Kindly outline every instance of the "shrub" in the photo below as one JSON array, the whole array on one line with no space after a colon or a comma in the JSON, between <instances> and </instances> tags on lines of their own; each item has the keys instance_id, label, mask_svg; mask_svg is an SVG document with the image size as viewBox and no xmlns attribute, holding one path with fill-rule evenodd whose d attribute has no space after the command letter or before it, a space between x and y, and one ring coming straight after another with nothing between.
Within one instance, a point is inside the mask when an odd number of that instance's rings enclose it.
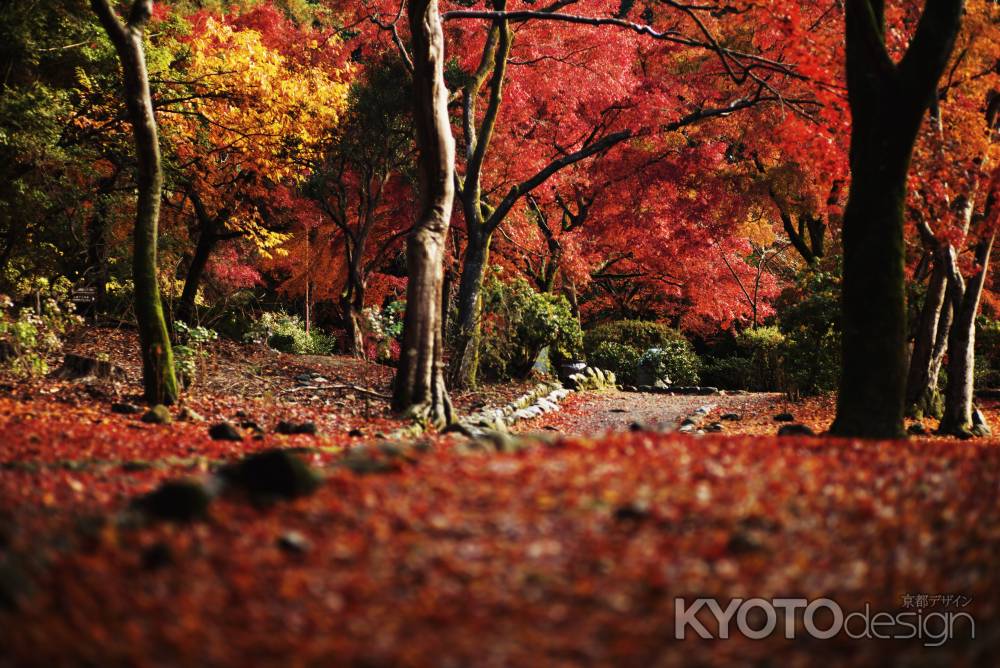
<instances>
[{"instance_id":1,"label":"shrub","mask_svg":"<svg viewBox=\"0 0 1000 668\"><path fill-rule=\"evenodd\" d=\"M245 339L250 342L264 343L281 352L296 354L330 354L333 350L335 341L315 328L307 333L303 322L299 316L280 312L264 312L246 334Z\"/></svg>"},{"instance_id":2,"label":"shrub","mask_svg":"<svg viewBox=\"0 0 1000 668\"><path fill-rule=\"evenodd\" d=\"M403 329L403 320L406 304L402 301L391 302L380 310L373 307L366 308L363 313L364 317L363 322L366 355L370 358L382 362L387 362L398 360L399 350Z\"/></svg>"},{"instance_id":3,"label":"shrub","mask_svg":"<svg viewBox=\"0 0 1000 668\"><path fill-rule=\"evenodd\" d=\"M675 340L667 343L662 347L651 348L643 353L638 362L638 368L637 375L641 378L651 379L651 384L658 380L666 380L675 385L695 385L699 383L700 367L700 361L690 343L685 340Z\"/></svg>"},{"instance_id":4,"label":"shrub","mask_svg":"<svg viewBox=\"0 0 1000 668\"><path fill-rule=\"evenodd\" d=\"M839 378L841 357L840 314L839 302L840 280L838 276L827 272L809 271L800 279L797 289L785 298L779 310L780 328L785 339L781 346L781 365L784 376L783 382L785 391L791 395L814 395L836 389Z\"/></svg>"},{"instance_id":5,"label":"shrub","mask_svg":"<svg viewBox=\"0 0 1000 668\"><path fill-rule=\"evenodd\" d=\"M584 337L584 349L588 357L605 341L620 343L644 351L654 348L666 348L670 342L687 340L680 332L661 323L656 322L633 320L624 320L601 324L587 331Z\"/></svg>"},{"instance_id":6,"label":"shrub","mask_svg":"<svg viewBox=\"0 0 1000 668\"><path fill-rule=\"evenodd\" d=\"M555 365L579 355L582 347L582 330L565 297L537 292L521 277L507 284L494 275L483 288L483 325L480 352L480 366L487 376L494 379L519 378L529 374L538 355L543 348L549 347L550 359Z\"/></svg>"},{"instance_id":7,"label":"shrub","mask_svg":"<svg viewBox=\"0 0 1000 668\"><path fill-rule=\"evenodd\" d=\"M977 388L1000 388L1000 321L981 316L977 322L975 368L975 382Z\"/></svg>"},{"instance_id":8,"label":"shrub","mask_svg":"<svg viewBox=\"0 0 1000 668\"><path fill-rule=\"evenodd\" d=\"M622 382L631 383L635 382L639 365L639 361L644 352L635 347L615 341L602 341L587 357L589 364L594 367L612 371Z\"/></svg>"},{"instance_id":9,"label":"shrub","mask_svg":"<svg viewBox=\"0 0 1000 668\"><path fill-rule=\"evenodd\" d=\"M82 323L82 318L75 314L75 308L68 296L72 284L64 277L52 282L38 277L27 283L23 282L17 285L17 296L33 305L17 308L13 299L7 295L0 295L0 362L9 367L15 374L24 376L45 374L48 369L46 357L62 348L62 337L72 326Z\"/></svg>"},{"instance_id":10,"label":"shrub","mask_svg":"<svg viewBox=\"0 0 1000 668\"><path fill-rule=\"evenodd\" d=\"M753 389L753 379L755 375L754 363L749 359L736 356L718 358L708 358L703 366L702 375L703 382L707 385L725 390L746 390Z\"/></svg>"},{"instance_id":11,"label":"shrub","mask_svg":"<svg viewBox=\"0 0 1000 668\"><path fill-rule=\"evenodd\" d=\"M635 320L626 320L600 324L584 334L584 347L589 365L614 372L622 382L638 384L642 381L668 377L675 384L690 385L698 383L700 363L691 345L681 333L661 323Z\"/></svg>"},{"instance_id":12,"label":"shrub","mask_svg":"<svg viewBox=\"0 0 1000 668\"><path fill-rule=\"evenodd\" d=\"M175 321L174 328L178 338L181 343L173 347L175 371L180 382L187 387L194 384L200 370L209 356L209 344L218 340L219 336L217 332L202 326L191 327L182 321Z\"/></svg>"}]
</instances>

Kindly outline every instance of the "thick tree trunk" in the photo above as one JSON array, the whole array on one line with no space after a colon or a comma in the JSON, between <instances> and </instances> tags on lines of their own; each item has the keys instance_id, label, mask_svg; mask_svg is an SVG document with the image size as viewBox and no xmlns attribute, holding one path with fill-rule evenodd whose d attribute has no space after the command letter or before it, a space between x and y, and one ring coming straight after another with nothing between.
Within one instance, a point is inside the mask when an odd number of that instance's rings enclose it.
<instances>
[{"instance_id":1,"label":"thick tree trunk","mask_svg":"<svg viewBox=\"0 0 1000 668\"><path fill-rule=\"evenodd\" d=\"M939 429L939 433L963 437L976 435L973 431L973 410L976 322L995 236L991 235L977 246L976 259L982 270L963 287L959 276L953 276L953 281L957 278L959 283L952 285L954 317L948 348L948 382L945 394L945 410Z\"/></svg>"},{"instance_id":2,"label":"thick tree trunk","mask_svg":"<svg viewBox=\"0 0 1000 668\"><path fill-rule=\"evenodd\" d=\"M408 0L408 16L412 39L414 118L419 155L418 164L420 179L420 214L407 242L408 279L402 350L394 386L393 409L439 427L451 423L455 417L444 379L444 356L441 317L443 265L447 232L453 207L455 150L448 112L448 93L443 76L444 40L437 0Z\"/></svg>"},{"instance_id":3,"label":"thick tree trunk","mask_svg":"<svg viewBox=\"0 0 1000 668\"><path fill-rule=\"evenodd\" d=\"M452 388L473 389L477 383L479 352L481 333L482 288L489 257L490 237L482 238L470 236L464 259L458 294L458 331L452 373Z\"/></svg>"},{"instance_id":4,"label":"thick tree trunk","mask_svg":"<svg viewBox=\"0 0 1000 668\"><path fill-rule=\"evenodd\" d=\"M151 403L173 404L178 396L178 387L174 371L172 350L157 283L157 232L162 182L160 154L155 116L151 98L142 39L143 28L151 15L153 3L149 0L137 0L132 6L127 23L123 24L114 13L108 0L92 0L92 6L115 47L122 65L126 105L132 126L137 155L138 202L134 233L133 278L135 286L135 308L143 365L144 396Z\"/></svg>"},{"instance_id":5,"label":"thick tree trunk","mask_svg":"<svg viewBox=\"0 0 1000 668\"><path fill-rule=\"evenodd\" d=\"M938 373L941 362L940 332L945 321L950 327L950 309L945 309L947 289L947 272L943 262L938 259L935 263L929 282L911 357L907 383L906 397L907 413L918 420L928 416L941 418L941 400L937 385ZM942 338L947 339L947 334Z\"/></svg>"},{"instance_id":6,"label":"thick tree trunk","mask_svg":"<svg viewBox=\"0 0 1000 668\"><path fill-rule=\"evenodd\" d=\"M881 438L904 438L904 415L907 368L905 351L904 210L909 163L918 131L954 45L962 13L962 0L928 0L907 53L898 65L891 60L885 46L884 0L847 0L846 12L848 92L852 114L851 157L851 190L843 224L844 270L842 297L843 361L836 419L831 429L832 434L848 437Z\"/></svg>"}]
</instances>

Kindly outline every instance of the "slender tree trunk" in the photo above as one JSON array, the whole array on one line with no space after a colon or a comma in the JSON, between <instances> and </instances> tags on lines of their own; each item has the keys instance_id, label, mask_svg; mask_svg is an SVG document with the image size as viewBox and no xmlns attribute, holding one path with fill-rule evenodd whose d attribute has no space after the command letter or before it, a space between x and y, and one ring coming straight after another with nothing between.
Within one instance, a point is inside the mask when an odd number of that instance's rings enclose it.
<instances>
[{"instance_id":1,"label":"slender tree trunk","mask_svg":"<svg viewBox=\"0 0 1000 668\"><path fill-rule=\"evenodd\" d=\"M852 119L851 154L851 189L843 224L844 270L842 297L843 362L836 419L831 429L832 434L849 437L880 438L904 438L904 416L907 369L905 349L904 212L907 179L912 151L922 121L949 59L960 24L963 6L962 0L928 0L907 53L898 64L891 60L885 45L884 0L846 0L847 76Z\"/></svg>"},{"instance_id":2,"label":"slender tree trunk","mask_svg":"<svg viewBox=\"0 0 1000 668\"><path fill-rule=\"evenodd\" d=\"M455 145L448 113L448 91L443 77L444 41L437 0L408 0L408 16L412 39L414 118L419 155L418 166L420 181L420 213L407 242L408 282L402 349L394 387L393 409L439 427L454 421L454 411L445 385L443 339L441 327L441 311L444 255L454 196Z\"/></svg>"},{"instance_id":3,"label":"slender tree trunk","mask_svg":"<svg viewBox=\"0 0 1000 668\"><path fill-rule=\"evenodd\" d=\"M172 350L157 281L157 232L162 182L161 164L156 122L150 92L142 39L144 26L151 16L153 3L149 0L138 0L133 3L127 22L123 24L115 14L108 0L92 0L91 4L114 45L122 65L126 105L133 130L138 165L137 170L138 202L134 233L133 278L135 286L135 308L143 365L144 398L151 403L173 404L179 395L174 371Z\"/></svg>"},{"instance_id":4,"label":"slender tree trunk","mask_svg":"<svg viewBox=\"0 0 1000 668\"><path fill-rule=\"evenodd\" d=\"M937 372L940 367L941 358L936 356L939 333L944 318L950 323L950 312L945 317L945 307L947 288L947 272L943 262L937 259L931 274L911 357L907 381L906 402L908 414L920 420L926 415L937 418L941 417L941 400L937 385Z\"/></svg>"},{"instance_id":5,"label":"slender tree trunk","mask_svg":"<svg viewBox=\"0 0 1000 668\"><path fill-rule=\"evenodd\" d=\"M96 206L94 214L91 218L87 236L87 260L88 272L96 290L96 302L93 306L94 310L99 312L105 310L107 306L107 284L110 279L110 275L108 263L108 205L107 198L112 191L117 179L117 168L116 173L111 176L100 179L98 185Z\"/></svg>"},{"instance_id":6,"label":"slender tree trunk","mask_svg":"<svg viewBox=\"0 0 1000 668\"><path fill-rule=\"evenodd\" d=\"M452 387L466 389L474 389L477 383L479 350L481 334L482 289L489 256L490 236L484 238L470 235L464 259L458 294L458 323L459 331L455 350L456 358L453 362Z\"/></svg>"},{"instance_id":7,"label":"slender tree trunk","mask_svg":"<svg viewBox=\"0 0 1000 668\"><path fill-rule=\"evenodd\" d=\"M954 320L948 345L948 382L945 395L945 410L939 429L940 433L963 437L975 435L973 431L973 410L976 322L995 237L995 232L978 244L976 252L977 263L982 270L965 285L961 286L961 276L952 275L958 282L951 286L953 297Z\"/></svg>"},{"instance_id":8,"label":"slender tree trunk","mask_svg":"<svg viewBox=\"0 0 1000 668\"><path fill-rule=\"evenodd\" d=\"M364 300L364 289L360 284L349 278L349 285L341 297L341 315L344 323L346 336L345 344L347 353L357 358L365 358L364 331L362 324L362 316Z\"/></svg>"},{"instance_id":9,"label":"slender tree trunk","mask_svg":"<svg viewBox=\"0 0 1000 668\"><path fill-rule=\"evenodd\" d=\"M214 230L202 227L200 231L195 250L187 270L183 289L176 313L176 319L189 324L193 324L197 296L204 274L209 259L218 242L218 238Z\"/></svg>"}]
</instances>

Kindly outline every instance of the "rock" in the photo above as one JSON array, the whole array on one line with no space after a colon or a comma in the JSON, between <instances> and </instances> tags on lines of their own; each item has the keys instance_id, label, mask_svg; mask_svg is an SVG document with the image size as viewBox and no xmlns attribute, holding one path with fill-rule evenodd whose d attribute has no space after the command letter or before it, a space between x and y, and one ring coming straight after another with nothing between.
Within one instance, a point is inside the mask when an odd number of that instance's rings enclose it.
<instances>
[{"instance_id":1,"label":"rock","mask_svg":"<svg viewBox=\"0 0 1000 668\"><path fill-rule=\"evenodd\" d=\"M52 373L52 378L64 380L76 380L91 377L108 380L125 381L127 376L123 369L106 361L74 354L65 354L62 366Z\"/></svg>"},{"instance_id":2,"label":"rock","mask_svg":"<svg viewBox=\"0 0 1000 668\"><path fill-rule=\"evenodd\" d=\"M694 418L690 417L687 417L681 422L681 426L696 426L697 422Z\"/></svg>"},{"instance_id":3,"label":"rock","mask_svg":"<svg viewBox=\"0 0 1000 668\"><path fill-rule=\"evenodd\" d=\"M926 436L929 432L925 426L921 423L915 423L910 425L907 429L907 434L913 436Z\"/></svg>"},{"instance_id":4,"label":"rock","mask_svg":"<svg viewBox=\"0 0 1000 668\"><path fill-rule=\"evenodd\" d=\"M698 387L697 390L697 394L704 396L711 396L720 394L718 388L714 387Z\"/></svg>"},{"instance_id":5,"label":"rock","mask_svg":"<svg viewBox=\"0 0 1000 668\"><path fill-rule=\"evenodd\" d=\"M781 427L778 431L778 436L815 436L815 432L808 426L801 424L788 424Z\"/></svg>"},{"instance_id":6,"label":"rock","mask_svg":"<svg viewBox=\"0 0 1000 668\"><path fill-rule=\"evenodd\" d=\"M141 557L142 567L147 570L157 570L172 564L174 561L173 553L170 547L166 542L159 541L143 550Z\"/></svg>"},{"instance_id":7,"label":"rock","mask_svg":"<svg viewBox=\"0 0 1000 668\"><path fill-rule=\"evenodd\" d=\"M292 422L283 421L278 424L276 429L277 433L285 435L311 435L315 436L318 432L315 422L292 423Z\"/></svg>"},{"instance_id":8,"label":"rock","mask_svg":"<svg viewBox=\"0 0 1000 668\"><path fill-rule=\"evenodd\" d=\"M695 433L696 429L694 424L685 424L680 427L678 431L682 433L689 434Z\"/></svg>"},{"instance_id":9,"label":"rock","mask_svg":"<svg viewBox=\"0 0 1000 668\"><path fill-rule=\"evenodd\" d=\"M348 433L348 437L357 438L364 437L364 433L361 429L357 428L352 428Z\"/></svg>"},{"instance_id":10,"label":"rock","mask_svg":"<svg viewBox=\"0 0 1000 668\"><path fill-rule=\"evenodd\" d=\"M264 431L256 421L252 420L244 420L239 424L240 428L249 430L257 434L262 434Z\"/></svg>"},{"instance_id":11,"label":"rock","mask_svg":"<svg viewBox=\"0 0 1000 668\"><path fill-rule=\"evenodd\" d=\"M642 432L646 430L644 426L638 422L634 422L629 425L629 431L634 432Z\"/></svg>"},{"instance_id":12,"label":"rock","mask_svg":"<svg viewBox=\"0 0 1000 668\"><path fill-rule=\"evenodd\" d=\"M739 414L735 413L726 413L719 418L723 421L730 421L734 422L742 420L742 418Z\"/></svg>"},{"instance_id":13,"label":"rock","mask_svg":"<svg viewBox=\"0 0 1000 668\"><path fill-rule=\"evenodd\" d=\"M616 522L629 523L637 523L649 517L649 513L646 509L635 504L630 503L617 507L613 514L613 518Z\"/></svg>"},{"instance_id":14,"label":"rock","mask_svg":"<svg viewBox=\"0 0 1000 668\"><path fill-rule=\"evenodd\" d=\"M727 545L727 552L733 555L739 555L748 554L761 551L764 547L757 538L748 532L738 530L731 535Z\"/></svg>"},{"instance_id":15,"label":"rock","mask_svg":"<svg viewBox=\"0 0 1000 668\"><path fill-rule=\"evenodd\" d=\"M172 423L172 418L168 408L162 404L158 404L145 413L141 419L145 423L165 425Z\"/></svg>"},{"instance_id":16,"label":"rock","mask_svg":"<svg viewBox=\"0 0 1000 668\"><path fill-rule=\"evenodd\" d=\"M457 434L471 438L475 436L472 431L466 423L458 422L453 422L440 431L443 434Z\"/></svg>"},{"instance_id":17,"label":"rock","mask_svg":"<svg viewBox=\"0 0 1000 668\"><path fill-rule=\"evenodd\" d=\"M189 522L205 518L212 498L203 484L192 480L166 481L155 490L133 502L133 506L152 519L179 522Z\"/></svg>"},{"instance_id":18,"label":"rock","mask_svg":"<svg viewBox=\"0 0 1000 668\"><path fill-rule=\"evenodd\" d=\"M286 450L274 449L252 455L237 463L222 470L221 474L231 485L244 491L256 500L265 501L276 498L289 499L305 496L314 492L321 482L321 477L296 455Z\"/></svg>"},{"instance_id":19,"label":"rock","mask_svg":"<svg viewBox=\"0 0 1000 668\"><path fill-rule=\"evenodd\" d=\"M724 431L724 425L720 422L713 422L705 428L705 431L709 433L720 433Z\"/></svg>"},{"instance_id":20,"label":"rock","mask_svg":"<svg viewBox=\"0 0 1000 668\"><path fill-rule=\"evenodd\" d=\"M310 550L312 546L310 541L301 533L295 530L286 532L280 536L277 542L278 547L286 552L296 554L304 554Z\"/></svg>"},{"instance_id":21,"label":"rock","mask_svg":"<svg viewBox=\"0 0 1000 668\"><path fill-rule=\"evenodd\" d=\"M138 406L128 403L114 403L111 407L111 412L118 414L129 415L133 415L142 412L142 409Z\"/></svg>"},{"instance_id":22,"label":"rock","mask_svg":"<svg viewBox=\"0 0 1000 668\"><path fill-rule=\"evenodd\" d=\"M238 430L236 426L229 422L225 421L212 425L209 429L209 435L214 440L243 441L243 434Z\"/></svg>"},{"instance_id":23,"label":"rock","mask_svg":"<svg viewBox=\"0 0 1000 668\"><path fill-rule=\"evenodd\" d=\"M623 414L628 412L628 410L623 408L613 408L608 410L611 413Z\"/></svg>"},{"instance_id":24,"label":"rock","mask_svg":"<svg viewBox=\"0 0 1000 668\"><path fill-rule=\"evenodd\" d=\"M777 422L794 422L795 419L793 414L788 412L784 412L775 415L773 419Z\"/></svg>"},{"instance_id":25,"label":"rock","mask_svg":"<svg viewBox=\"0 0 1000 668\"><path fill-rule=\"evenodd\" d=\"M205 418L189 407L183 407L178 414L178 419L183 421L194 422L204 422Z\"/></svg>"},{"instance_id":26,"label":"rock","mask_svg":"<svg viewBox=\"0 0 1000 668\"><path fill-rule=\"evenodd\" d=\"M669 390L672 386L667 382L658 378L653 384L653 388L657 390Z\"/></svg>"},{"instance_id":27,"label":"rock","mask_svg":"<svg viewBox=\"0 0 1000 668\"><path fill-rule=\"evenodd\" d=\"M984 415L979 408L975 408L972 415L972 433L978 437L986 437L991 435L992 431L986 420Z\"/></svg>"}]
</instances>

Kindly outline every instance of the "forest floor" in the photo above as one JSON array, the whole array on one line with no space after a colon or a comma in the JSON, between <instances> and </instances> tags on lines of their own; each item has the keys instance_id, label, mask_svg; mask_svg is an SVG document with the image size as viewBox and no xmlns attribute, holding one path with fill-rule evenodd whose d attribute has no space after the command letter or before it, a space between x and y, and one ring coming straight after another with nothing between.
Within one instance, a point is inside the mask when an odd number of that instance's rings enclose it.
<instances>
[{"instance_id":1,"label":"forest floor","mask_svg":"<svg viewBox=\"0 0 1000 668\"><path fill-rule=\"evenodd\" d=\"M344 358L286 356L261 348L220 342L184 404L200 415L161 426L112 410L113 403L138 403L138 374L129 331L82 331L66 351L102 355L125 368L126 379L114 382L0 379L0 665L245 665L572 666L581 665L994 666L1000 642L1000 440L956 441L934 438L868 443L819 437L775 437L780 412L820 432L834 415L830 397L789 404L781 395L678 397L611 392L572 394L559 411L519 425L517 447L482 447L457 435L430 435L416 445L384 443L383 436L402 425L381 399L341 385L388 393L392 369ZM799 618L794 641L777 632L755 641L734 630L729 640L675 639L675 598L718 597L724 609L731 598L830 597L846 611L883 611L926 615L967 612L976 622L974 641L961 621L940 648L925 646L940 626L921 625L923 639L869 641L840 634L829 640L807 638ZM314 493L283 502L224 492L194 522L157 522L137 511L132 501L170 480L213 481L218 468L271 448L292 451L324 480ZM461 411L503 405L531 384L499 387L455 397ZM701 436L676 433L677 422L706 405L701 424L720 422L725 432ZM213 440L207 427L224 419L240 427L243 441ZM279 421L316 422L317 435L275 433ZM986 415L1000 426L1000 405L989 404Z\"/></svg>"}]
</instances>

